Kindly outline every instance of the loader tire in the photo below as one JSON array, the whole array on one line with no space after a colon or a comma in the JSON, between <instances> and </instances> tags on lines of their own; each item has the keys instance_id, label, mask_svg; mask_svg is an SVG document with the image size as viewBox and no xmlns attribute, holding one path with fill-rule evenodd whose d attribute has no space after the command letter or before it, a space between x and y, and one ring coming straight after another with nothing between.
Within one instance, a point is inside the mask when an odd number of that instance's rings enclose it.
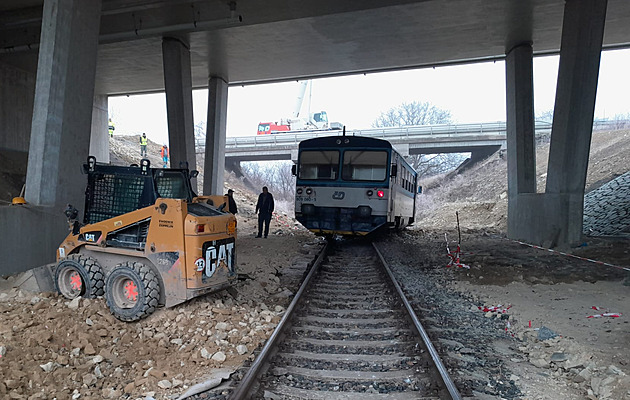
<instances>
[{"instance_id":1,"label":"loader tire","mask_svg":"<svg viewBox=\"0 0 630 400\"><path fill-rule=\"evenodd\" d=\"M71 299L81 296L85 298L92 298L104 295L104 274L102 268L94 258L89 257L79 254L72 254L58 263L55 272L55 287L58 292L66 298Z\"/></svg>"},{"instance_id":2,"label":"loader tire","mask_svg":"<svg viewBox=\"0 0 630 400\"><path fill-rule=\"evenodd\" d=\"M121 321L132 322L146 317L153 313L158 306L160 294L160 286L158 278L151 268L139 262L126 262L118 265L111 271L106 280L105 286L106 288L105 293L106 301L111 313Z\"/></svg>"}]
</instances>

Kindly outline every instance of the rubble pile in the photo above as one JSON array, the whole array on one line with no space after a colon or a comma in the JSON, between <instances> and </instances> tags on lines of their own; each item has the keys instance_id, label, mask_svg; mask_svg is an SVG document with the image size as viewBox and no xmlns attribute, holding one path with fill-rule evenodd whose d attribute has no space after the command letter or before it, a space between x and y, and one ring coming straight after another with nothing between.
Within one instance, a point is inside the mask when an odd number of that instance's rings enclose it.
<instances>
[{"instance_id":1,"label":"rubble pile","mask_svg":"<svg viewBox=\"0 0 630 400\"><path fill-rule=\"evenodd\" d=\"M124 395L136 398L152 391L178 393L203 378L211 368L240 365L272 332L284 312L284 306L267 304L252 292L237 301L224 292L198 298L176 308L160 310L148 318L136 323L121 322L112 316L101 299L76 299L70 302L56 294L46 293L32 296L17 289L0 295L0 314L3 322L0 328L0 397L18 399L85 398L120 398ZM265 283L266 294L286 291L275 279L265 276L258 284Z\"/></svg>"},{"instance_id":2,"label":"rubble pile","mask_svg":"<svg viewBox=\"0 0 630 400\"><path fill-rule=\"evenodd\" d=\"M618 367L612 364L607 366L597 362L589 351L570 338L566 338L556 335L548 339L542 340L537 329L528 329L519 335L524 344L518 349L526 354L530 363L534 366L541 369L557 379L563 379L568 385L581 390L588 396L600 399L607 399L624 398L630 385L630 377Z\"/></svg>"}]
</instances>

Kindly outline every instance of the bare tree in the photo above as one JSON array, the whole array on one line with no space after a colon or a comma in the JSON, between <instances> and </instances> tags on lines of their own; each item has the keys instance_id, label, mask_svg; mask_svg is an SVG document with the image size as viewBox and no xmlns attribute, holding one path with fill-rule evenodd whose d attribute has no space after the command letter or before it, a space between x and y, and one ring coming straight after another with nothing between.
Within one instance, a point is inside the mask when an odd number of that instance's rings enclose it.
<instances>
[{"instance_id":1,"label":"bare tree","mask_svg":"<svg viewBox=\"0 0 630 400\"><path fill-rule=\"evenodd\" d=\"M194 135L197 140L201 139L205 139L206 135L206 121L201 121L194 125Z\"/></svg>"},{"instance_id":2,"label":"bare tree","mask_svg":"<svg viewBox=\"0 0 630 400\"><path fill-rule=\"evenodd\" d=\"M415 101L410 103L405 103L381 113L372 124L373 127L391 127L413 125L446 124L453 122L450 111L442 109L427 102L421 102ZM433 154L431 155L411 155L407 157L407 160L418 173L420 177L425 177L449 171L457 167L466 158L461 154Z\"/></svg>"},{"instance_id":3,"label":"bare tree","mask_svg":"<svg viewBox=\"0 0 630 400\"><path fill-rule=\"evenodd\" d=\"M276 189L280 198L287 200L293 200L295 193L295 177L291 173L291 168L292 162L283 161L275 164L274 169L274 181Z\"/></svg>"},{"instance_id":4,"label":"bare tree","mask_svg":"<svg viewBox=\"0 0 630 400\"><path fill-rule=\"evenodd\" d=\"M373 127L390 127L410 125L419 125L442 124L451 123L452 119L450 111L438 108L438 107L427 102L421 102L416 101L409 103L405 103L381 113L372 124Z\"/></svg>"},{"instance_id":5,"label":"bare tree","mask_svg":"<svg viewBox=\"0 0 630 400\"><path fill-rule=\"evenodd\" d=\"M259 162L242 162L241 166L244 176L250 181L252 185L259 188L268 184L267 173L261 166Z\"/></svg>"},{"instance_id":6,"label":"bare tree","mask_svg":"<svg viewBox=\"0 0 630 400\"><path fill-rule=\"evenodd\" d=\"M621 114L616 114L613 118L613 122L612 127L616 130L621 130L630 127L630 113L629 113L625 115Z\"/></svg>"},{"instance_id":7,"label":"bare tree","mask_svg":"<svg viewBox=\"0 0 630 400\"><path fill-rule=\"evenodd\" d=\"M255 187L260 188L263 186L267 186L277 199L292 201L295 193L295 179L291 173L291 162L284 161L280 162L244 162L240 164L244 175Z\"/></svg>"},{"instance_id":8,"label":"bare tree","mask_svg":"<svg viewBox=\"0 0 630 400\"><path fill-rule=\"evenodd\" d=\"M205 147L206 133L206 123L205 121L201 121L194 125L194 133L196 148L201 148Z\"/></svg>"},{"instance_id":9,"label":"bare tree","mask_svg":"<svg viewBox=\"0 0 630 400\"><path fill-rule=\"evenodd\" d=\"M448 154L441 154L421 155L411 156L412 157L417 157L418 161L414 167L418 173L420 177L426 177L451 171L458 167L461 163L465 161L466 157L463 153L450 153Z\"/></svg>"},{"instance_id":10,"label":"bare tree","mask_svg":"<svg viewBox=\"0 0 630 400\"><path fill-rule=\"evenodd\" d=\"M553 109L548 110L544 111L536 115L535 119L539 121L552 122L553 122Z\"/></svg>"}]
</instances>

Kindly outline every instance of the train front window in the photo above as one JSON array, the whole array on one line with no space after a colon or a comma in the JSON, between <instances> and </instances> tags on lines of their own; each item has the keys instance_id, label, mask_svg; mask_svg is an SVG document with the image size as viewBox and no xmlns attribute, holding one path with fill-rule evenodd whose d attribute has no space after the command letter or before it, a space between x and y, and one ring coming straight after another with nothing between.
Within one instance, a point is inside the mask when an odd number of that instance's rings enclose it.
<instances>
[{"instance_id":1,"label":"train front window","mask_svg":"<svg viewBox=\"0 0 630 400\"><path fill-rule=\"evenodd\" d=\"M332 180L337 179L338 175L339 161L339 151L335 150L326 150L322 151L304 151L300 154L299 177L300 179L323 180Z\"/></svg>"},{"instance_id":2,"label":"train front window","mask_svg":"<svg viewBox=\"0 0 630 400\"><path fill-rule=\"evenodd\" d=\"M348 181L382 181L386 179L388 154L386 151L375 151L367 150L363 151L353 150L345 150L343 158L342 175L342 179Z\"/></svg>"}]
</instances>

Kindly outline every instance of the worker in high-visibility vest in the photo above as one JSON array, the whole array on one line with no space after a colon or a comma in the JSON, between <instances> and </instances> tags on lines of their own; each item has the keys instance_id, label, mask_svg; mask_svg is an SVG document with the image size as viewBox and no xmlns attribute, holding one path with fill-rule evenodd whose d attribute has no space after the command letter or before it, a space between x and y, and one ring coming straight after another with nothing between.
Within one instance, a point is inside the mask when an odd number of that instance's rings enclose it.
<instances>
[{"instance_id":1,"label":"worker in high-visibility vest","mask_svg":"<svg viewBox=\"0 0 630 400\"><path fill-rule=\"evenodd\" d=\"M168 148L165 143L162 148L160 153L162 157L163 163L163 168L167 168L168 164L169 152Z\"/></svg>"},{"instance_id":2,"label":"worker in high-visibility vest","mask_svg":"<svg viewBox=\"0 0 630 400\"><path fill-rule=\"evenodd\" d=\"M114 129L115 131L115 126L113 122L110 117L108 124L108 129L110 137L113 137Z\"/></svg>"},{"instance_id":3,"label":"worker in high-visibility vest","mask_svg":"<svg viewBox=\"0 0 630 400\"><path fill-rule=\"evenodd\" d=\"M141 155L142 157L146 157L147 155L147 148L148 140L146 136L146 133L142 133L142 135L140 138L141 151Z\"/></svg>"}]
</instances>

